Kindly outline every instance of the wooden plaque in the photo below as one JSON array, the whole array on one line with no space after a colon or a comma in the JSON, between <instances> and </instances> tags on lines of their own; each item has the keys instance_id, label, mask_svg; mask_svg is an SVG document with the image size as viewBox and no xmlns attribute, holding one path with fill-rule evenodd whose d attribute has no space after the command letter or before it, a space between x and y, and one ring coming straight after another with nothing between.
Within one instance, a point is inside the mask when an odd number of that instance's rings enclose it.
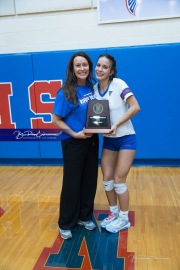
<instances>
[{"instance_id":1,"label":"wooden plaque","mask_svg":"<svg viewBox=\"0 0 180 270\"><path fill-rule=\"evenodd\" d=\"M109 105L109 101L107 100L99 100L95 99L93 100L89 100L88 102L88 106L86 120L86 124L84 132L87 133L108 133L111 128L110 120Z\"/></svg>"}]
</instances>

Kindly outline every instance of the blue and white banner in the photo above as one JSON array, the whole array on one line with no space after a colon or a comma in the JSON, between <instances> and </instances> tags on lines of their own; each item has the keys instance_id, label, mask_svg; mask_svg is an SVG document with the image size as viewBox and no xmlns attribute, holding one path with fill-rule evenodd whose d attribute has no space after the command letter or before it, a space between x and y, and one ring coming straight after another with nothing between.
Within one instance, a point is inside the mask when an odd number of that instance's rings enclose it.
<instances>
[{"instance_id":1,"label":"blue and white banner","mask_svg":"<svg viewBox=\"0 0 180 270\"><path fill-rule=\"evenodd\" d=\"M128 21L149 20L154 19L167 18L176 17L180 17L180 0L125 0L98 0L98 6L97 4L98 12L98 23L110 23Z\"/></svg>"}]
</instances>

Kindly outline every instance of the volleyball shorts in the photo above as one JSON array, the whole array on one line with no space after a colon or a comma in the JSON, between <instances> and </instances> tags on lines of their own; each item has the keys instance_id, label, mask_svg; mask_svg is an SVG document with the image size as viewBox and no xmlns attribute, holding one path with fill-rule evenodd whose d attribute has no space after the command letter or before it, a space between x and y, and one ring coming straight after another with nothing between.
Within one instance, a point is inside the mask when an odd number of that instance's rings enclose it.
<instances>
[{"instance_id":1,"label":"volleyball shorts","mask_svg":"<svg viewBox=\"0 0 180 270\"><path fill-rule=\"evenodd\" d=\"M134 134L130 134L132 135L124 135L126 136L111 138L113 137L103 137L103 148L106 149L113 151L128 150L136 150L136 135Z\"/></svg>"}]
</instances>

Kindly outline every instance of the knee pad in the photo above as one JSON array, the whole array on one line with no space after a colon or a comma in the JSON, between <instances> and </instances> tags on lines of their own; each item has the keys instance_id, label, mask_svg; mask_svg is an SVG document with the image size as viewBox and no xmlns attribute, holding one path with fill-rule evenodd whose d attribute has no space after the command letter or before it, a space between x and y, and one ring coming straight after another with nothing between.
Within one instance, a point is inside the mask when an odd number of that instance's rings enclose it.
<instances>
[{"instance_id":1,"label":"knee pad","mask_svg":"<svg viewBox=\"0 0 180 270\"><path fill-rule=\"evenodd\" d=\"M105 190L106 191L110 191L114 189L114 180L110 180L108 181L101 181L103 182L103 186Z\"/></svg>"},{"instance_id":2,"label":"knee pad","mask_svg":"<svg viewBox=\"0 0 180 270\"><path fill-rule=\"evenodd\" d=\"M114 184L114 187L115 191L118 195L123 194L127 191L127 187L126 183L117 183L119 184Z\"/></svg>"}]
</instances>

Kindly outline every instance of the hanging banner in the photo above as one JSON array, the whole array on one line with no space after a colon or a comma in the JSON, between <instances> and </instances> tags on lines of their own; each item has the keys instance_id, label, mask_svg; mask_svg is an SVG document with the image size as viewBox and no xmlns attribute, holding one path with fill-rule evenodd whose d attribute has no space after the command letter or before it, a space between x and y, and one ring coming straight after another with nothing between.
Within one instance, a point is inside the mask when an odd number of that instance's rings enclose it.
<instances>
[{"instance_id":1,"label":"hanging banner","mask_svg":"<svg viewBox=\"0 0 180 270\"><path fill-rule=\"evenodd\" d=\"M98 0L97 8L98 10L98 24L109 23L131 21L148 20L165 18L180 17L180 0L124 0Z\"/></svg>"}]
</instances>

